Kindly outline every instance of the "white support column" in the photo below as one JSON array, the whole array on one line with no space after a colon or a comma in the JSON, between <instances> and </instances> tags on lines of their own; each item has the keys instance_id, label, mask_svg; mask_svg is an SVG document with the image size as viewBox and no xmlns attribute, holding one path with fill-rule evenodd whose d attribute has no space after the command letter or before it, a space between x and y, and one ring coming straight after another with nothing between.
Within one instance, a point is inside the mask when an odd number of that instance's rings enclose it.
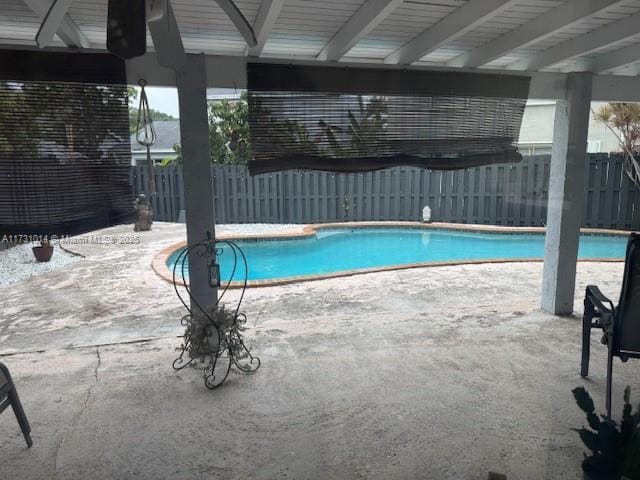
<instances>
[{"instance_id":1,"label":"white support column","mask_svg":"<svg viewBox=\"0 0 640 480\"><path fill-rule=\"evenodd\" d=\"M587 137L590 112L592 81L592 73L568 73L567 78L565 99L557 102L555 114L552 153L549 186L549 193L541 306L544 311L558 315L567 315L573 312L576 267L583 202L586 162Z\"/></svg>"},{"instance_id":2,"label":"white support column","mask_svg":"<svg viewBox=\"0 0 640 480\"><path fill-rule=\"evenodd\" d=\"M179 102L181 144L183 163L183 175L186 211L187 244L192 245L198 243L205 239L208 231L215 240L214 204L213 187L211 168L206 86L207 82L205 55L188 55L186 65L175 72ZM194 256L189 261L189 279L191 292L195 300L204 308L213 306L217 299L217 288L210 286L208 266L202 257Z\"/></svg>"}]
</instances>

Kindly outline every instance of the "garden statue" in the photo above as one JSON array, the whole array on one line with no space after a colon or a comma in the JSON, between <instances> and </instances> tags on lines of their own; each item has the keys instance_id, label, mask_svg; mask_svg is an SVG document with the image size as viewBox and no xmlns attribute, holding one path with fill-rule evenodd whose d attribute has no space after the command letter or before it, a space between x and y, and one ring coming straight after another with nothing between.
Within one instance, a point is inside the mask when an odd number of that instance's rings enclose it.
<instances>
[{"instance_id":1,"label":"garden statue","mask_svg":"<svg viewBox=\"0 0 640 480\"><path fill-rule=\"evenodd\" d=\"M136 211L136 221L134 227L134 231L147 231L151 230L151 226L153 222L153 211L148 199L144 194L140 194L134 202L134 208Z\"/></svg>"}]
</instances>

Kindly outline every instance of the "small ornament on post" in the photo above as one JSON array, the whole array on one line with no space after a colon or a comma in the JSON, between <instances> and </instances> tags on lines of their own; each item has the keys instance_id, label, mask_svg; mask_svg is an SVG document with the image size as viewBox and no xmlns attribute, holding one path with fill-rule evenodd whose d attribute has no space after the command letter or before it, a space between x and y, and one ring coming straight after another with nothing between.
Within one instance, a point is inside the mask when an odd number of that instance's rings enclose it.
<instances>
[{"instance_id":1,"label":"small ornament on post","mask_svg":"<svg viewBox=\"0 0 640 480\"><path fill-rule=\"evenodd\" d=\"M134 202L134 208L136 212L136 221L134 225L134 231L150 231L153 223L153 212L152 207L149 202L147 198L144 194L140 194Z\"/></svg>"},{"instance_id":2,"label":"small ornament on post","mask_svg":"<svg viewBox=\"0 0 640 480\"><path fill-rule=\"evenodd\" d=\"M430 223L431 221L431 209L429 206L425 206L423 209L422 214L422 222L425 223Z\"/></svg>"}]
</instances>

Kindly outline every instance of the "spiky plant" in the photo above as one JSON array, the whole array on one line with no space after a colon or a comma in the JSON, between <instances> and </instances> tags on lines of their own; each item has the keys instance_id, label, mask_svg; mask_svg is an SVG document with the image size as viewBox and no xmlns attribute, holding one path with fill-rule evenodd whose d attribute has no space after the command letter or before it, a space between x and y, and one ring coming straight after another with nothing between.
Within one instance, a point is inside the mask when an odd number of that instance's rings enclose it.
<instances>
[{"instance_id":1,"label":"spiky plant","mask_svg":"<svg viewBox=\"0 0 640 480\"><path fill-rule=\"evenodd\" d=\"M320 136L326 137L329 147L329 152L335 157L358 157L372 155L379 151L387 126L387 101L382 97L372 97L366 102L359 94L357 113L349 110L347 114L349 123L346 128L328 124L325 120L319 120ZM348 142L341 142L339 136L345 133L348 135Z\"/></svg>"},{"instance_id":2,"label":"spiky plant","mask_svg":"<svg viewBox=\"0 0 640 480\"><path fill-rule=\"evenodd\" d=\"M633 414L630 402L630 387L625 388L623 414L620 426L612 419L596 414L593 400L584 387L577 387L572 392L578 406L586 415L589 428L585 427L576 430L585 445L589 449L590 455L585 453L582 465L583 471L593 480L618 480L624 477L634 480L640 480L640 408Z\"/></svg>"},{"instance_id":3,"label":"spiky plant","mask_svg":"<svg viewBox=\"0 0 640 480\"><path fill-rule=\"evenodd\" d=\"M629 178L638 186L640 186L640 104L615 102L602 105L594 114L595 120L608 126L617 135L624 158L624 169Z\"/></svg>"},{"instance_id":4,"label":"spiky plant","mask_svg":"<svg viewBox=\"0 0 640 480\"><path fill-rule=\"evenodd\" d=\"M358 155L369 155L377 151L387 124L387 103L382 97L373 97L365 104L359 95L358 100L359 111L357 116L351 111L348 112L349 122L349 126L348 130L351 137L351 143L354 150L358 152Z\"/></svg>"},{"instance_id":5,"label":"spiky plant","mask_svg":"<svg viewBox=\"0 0 640 480\"><path fill-rule=\"evenodd\" d=\"M622 442L624 450L624 457L622 469L624 475L632 480L636 480L640 479L640 404L634 414L630 402L630 387L625 388L624 398L625 404L623 410L623 414L621 422L621 430Z\"/></svg>"}]
</instances>

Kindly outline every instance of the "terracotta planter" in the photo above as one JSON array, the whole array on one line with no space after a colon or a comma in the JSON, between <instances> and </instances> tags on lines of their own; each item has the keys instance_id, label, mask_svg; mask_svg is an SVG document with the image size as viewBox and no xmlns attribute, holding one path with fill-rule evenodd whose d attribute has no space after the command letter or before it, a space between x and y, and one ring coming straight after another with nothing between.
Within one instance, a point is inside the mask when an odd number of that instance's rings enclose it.
<instances>
[{"instance_id":1,"label":"terracotta planter","mask_svg":"<svg viewBox=\"0 0 640 480\"><path fill-rule=\"evenodd\" d=\"M48 243L39 245L41 246L31 247L35 258L38 262L49 262L53 254L54 247Z\"/></svg>"}]
</instances>

